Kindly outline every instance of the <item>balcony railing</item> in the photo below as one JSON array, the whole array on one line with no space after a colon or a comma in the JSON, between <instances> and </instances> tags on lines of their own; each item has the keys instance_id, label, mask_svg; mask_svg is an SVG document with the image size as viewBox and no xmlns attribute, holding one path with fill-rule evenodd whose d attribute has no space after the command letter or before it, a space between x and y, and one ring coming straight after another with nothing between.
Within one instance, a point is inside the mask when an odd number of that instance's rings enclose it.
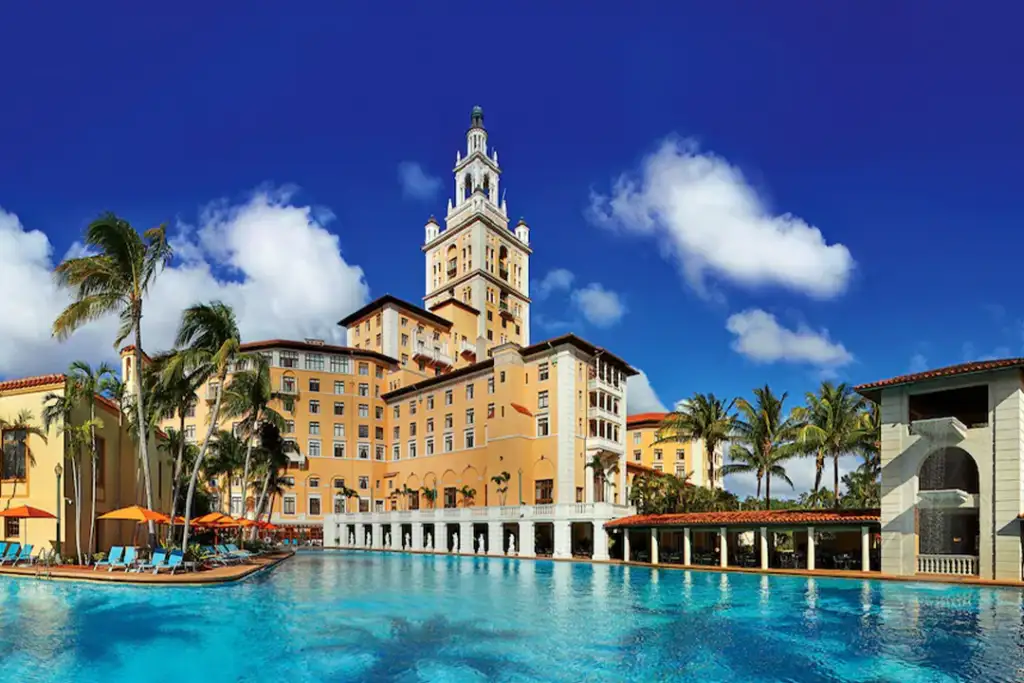
<instances>
[{"instance_id":1,"label":"balcony railing","mask_svg":"<svg viewBox=\"0 0 1024 683\"><path fill-rule=\"evenodd\" d=\"M361 524L380 523L384 524L404 522L413 523L460 523L474 521L489 522L524 520L548 521L559 520L608 520L633 514L633 507L603 502L587 503L487 506L475 506L467 508L442 508L399 511L351 512L336 514L338 523Z\"/></svg>"},{"instance_id":2,"label":"balcony railing","mask_svg":"<svg viewBox=\"0 0 1024 683\"><path fill-rule=\"evenodd\" d=\"M957 575L978 575L978 556L966 555L929 554L931 555L917 555L917 572L924 574Z\"/></svg>"},{"instance_id":3,"label":"balcony railing","mask_svg":"<svg viewBox=\"0 0 1024 683\"><path fill-rule=\"evenodd\" d=\"M509 276L509 272L507 267L499 266L498 272L500 278L507 281Z\"/></svg>"},{"instance_id":4,"label":"balcony railing","mask_svg":"<svg viewBox=\"0 0 1024 683\"><path fill-rule=\"evenodd\" d=\"M281 394L292 395L298 395L297 385L295 384L288 385L283 383L281 386Z\"/></svg>"},{"instance_id":5,"label":"balcony railing","mask_svg":"<svg viewBox=\"0 0 1024 683\"><path fill-rule=\"evenodd\" d=\"M476 356L476 345L468 340L462 340L460 344L460 353L463 357L472 356Z\"/></svg>"}]
</instances>

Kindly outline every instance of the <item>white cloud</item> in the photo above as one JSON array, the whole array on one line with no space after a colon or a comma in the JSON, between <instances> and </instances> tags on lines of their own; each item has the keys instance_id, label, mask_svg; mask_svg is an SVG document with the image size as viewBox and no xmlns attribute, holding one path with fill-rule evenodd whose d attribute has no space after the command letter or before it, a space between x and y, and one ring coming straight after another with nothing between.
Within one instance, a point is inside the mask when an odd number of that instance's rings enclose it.
<instances>
[{"instance_id":1,"label":"white cloud","mask_svg":"<svg viewBox=\"0 0 1024 683\"><path fill-rule=\"evenodd\" d=\"M755 362L766 363L778 362L807 363L821 367L838 367L853 361L853 355L840 343L832 342L826 330L816 331L802 325L794 331L781 326L773 315L760 309L750 309L730 316L727 320L726 327L735 337L731 348Z\"/></svg>"},{"instance_id":2,"label":"white cloud","mask_svg":"<svg viewBox=\"0 0 1024 683\"><path fill-rule=\"evenodd\" d=\"M815 460L809 456L788 461L783 466L794 485L793 489L781 479L773 478L771 484L771 493L773 499L798 497L801 493L809 491L813 488L815 469ZM727 490L742 498L755 495L757 487L756 478L751 472L726 476L724 485ZM858 467L861 461L857 456L841 456L839 462L840 478ZM821 482L822 487L832 490L834 483L833 465L831 459L827 459ZM764 496L764 483L762 482L761 498ZM840 482L840 491L846 490Z\"/></svg>"},{"instance_id":3,"label":"white cloud","mask_svg":"<svg viewBox=\"0 0 1024 683\"><path fill-rule=\"evenodd\" d=\"M574 281L574 274L566 268L556 268L548 273L543 279L533 285L533 294L536 299L544 299L556 292L568 291L571 287Z\"/></svg>"},{"instance_id":4,"label":"white cloud","mask_svg":"<svg viewBox=\"0 0 1024 683\"><path fill-rule=\"evenodd\" d=\"M626 308L621 298L616 292L608 290L598 283L592 283L584 287L573 291L571 297L573 303L580 311L588 322L599 327L609 327L619 322L626 312Z\"/></svg>"},{"instance_id":5,"label":"white cloud","mask_svg":"<svg viewBox=\"0 0 1024 683\"><path fill-rule=\"evenodd\" d=\"M615 183L609 196L592 192L589 216L599 224L659 239L667 256L674 257L690 285L707 296L707 280L711 275L747 288L777 286L822 299L834 298L847 288L855 263L848 249L842 244L828 244L818 228L789 213L774 214L738 169L714 154L700 151L693 141L670 139L644 160L639 176L622 175Z\"/></svg>"},{"instance_id":6,"label":"white cloud","mask_svg":"<svg viewBox=\"0 0 1024 683\"><path fill-rule=\"evenodd\" d=\"M175 262L157 277L144 307L143 342L147 351L165 350L171 343L184 307L200 301L222 300L235 308L244 340L314 337L341 343L344 335L336 321L368 300L369 292L362 269L344 261L337 236L328 231L314 216L324 217L324 212L293 204L287 192L262 191L238 206L220 202L204 209L197 226L182 226L172 241L176 251ZM81 328L63 345L51 338L51 322L69 301L69 293L56 288L51 275L54 264L52 244L39 230L27 231L14 215L0 210L0 291L19 294L0 298L0 374L3 378L64 370L69 361L79 358L94 362L114 359L115 320L105 319ZM69 250L81 254L81 244Z\"/></svg>"},{"instance_id":7,"label":"white cloud","mask_svg":"<svg viewBox=\"0 0 1024 683\"><path fill-rule=\"evenodd\" d=\"M406 161L398 164L398 179L402 189L403 196L419 200L425 200L432 199L440 189L442 182L440 178L429 175L423 169L419 163Z\"/></svg>"},{"instance_id":8,"label":"white cloud","mask_svg":"<svg viewBox=\"0 0 1024 683\"><path fill-rule=\"evenodd\" d=\"M627 386L626 407L628 415L650 412L666 412L667 408L657 395L646 373L640 370L638 374L627 379Z\"/></svg>"},{"instance_id":9,"label":"white cloud","mask_svg":"<svg viewBox=\"0 0 1024 683\"><path fill-rule=\"evenodd\" d=\"M929 369L927 358L921 353L915 353L911 358L908 370L909 373L918 373L923 372Z\"/></svg>"}]
</instances>

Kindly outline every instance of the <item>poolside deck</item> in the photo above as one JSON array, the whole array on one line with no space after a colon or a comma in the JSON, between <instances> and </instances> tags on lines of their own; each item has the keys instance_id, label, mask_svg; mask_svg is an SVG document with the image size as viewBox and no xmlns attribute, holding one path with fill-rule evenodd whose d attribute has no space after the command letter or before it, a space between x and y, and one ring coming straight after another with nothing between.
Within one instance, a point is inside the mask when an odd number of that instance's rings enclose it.
<instances>
[{"instance_id":1,"label":"poolside deck","mask_svg":"<svg viewBox=\"0 0 1024 683\"><path fill-rule=\"evenodd\" d=\"M250 563L206 569L194 572L183 572L172 574L165 572L154 574L150 572L126 572L122 570L107 571L103 569L95 570L81 566L39 567L0 567L0 576L11 576L49 580L58 580L101 583L189 586L227 583L242 580L258 572L270 569L294 555L293 551L282 551L253 559Z\"/></svg>"}]
</instances>

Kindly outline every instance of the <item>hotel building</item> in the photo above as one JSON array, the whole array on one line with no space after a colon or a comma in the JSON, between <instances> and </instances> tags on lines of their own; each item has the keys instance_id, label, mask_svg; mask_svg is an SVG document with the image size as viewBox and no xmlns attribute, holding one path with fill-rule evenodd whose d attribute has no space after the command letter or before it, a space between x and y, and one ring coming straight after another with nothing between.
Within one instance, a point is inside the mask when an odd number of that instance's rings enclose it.
<instances>
[{"instance_id":1,"label":"hotel building","mask_svg":"<svg viewBox=\"0 0 1024 683\"><path fill-rule=\"evenodd\" d=\"M0 472L0 509L11 509L26 505L59 516L61 551L64 556L75 555L75 508L79 508L82 550L87 553L91 514L91 495L92 467L88 453L83 453L76 463L80 469L82 500L75 499L72 472L72 456L66 451L64 427L74 429L88 421L93 410L100 425L97 431L98 455L96 505L97 515L122 507L147 503L138 454L138 445L116 403L98 395L92 410L85 399L71 411L71 425L52 424L42 437L25 427L43 428L42 415L50 396L64 396L66 377L62 373L0 382L0 418L7 426L0 430L3 457ZM24 519L0 518L0 541L34 545L34 553L56 548L58 519ZM158 449L154 438L148 448L155 509L166 510L170 508L172 459ZM145 530L138 531L134 522L97 521L95 548L105 551L113 544L130 543L137 532L145 539ZM21 424L19 415L29 417Z\"/></svg>"},{"instance_id":2,"label":"hotel building","mask_svg":"<svg viewBox=\"0 0 1024 683\"><path fill-rule=\"evenodd\" d=\"M278 408L288 422L283 436L294 441L298 451L285 474L284 493L274 500L272 521L283 526L304 527L326 545L451 550L470 552L609 556L603 523L626 513L626 379L637 372L617 355L571 334L531 343L529 282L530 234L523 219L510 229L506 203L500 199L498 155L489 146L481 109L474 108L464 150L455 156L455 191L442 227L433 217L425 224L425 290L422 306L386 294L342 319L347 345L332 345L320 340L270 340L244 344L243 351L267 356L276 389L294 397ZM221 508L237 515L253 506L251 491L244 501L240 483L209 482ZM202 441L209 401L201 401L185 426L187 437ZM216 388L208 385L201 390L212 401Z\"/></svg>"},{"instance_id":3,"label":"hotel building","mask_svg":"<svg viewBox=\"0 0 1024 683\"><path fill-rule=\"evenodd\" d=\"M714 455L714 477L710 474L703 440L691 439L658 443L658 432L668 412L648 412L629 416L627 420L627 466L630 477L643 472L661 472L683 477L689 474L689 482L694 485L722 488L720 472L723 461L723 446L719 446Z\"/></svg>"}]
</instances>

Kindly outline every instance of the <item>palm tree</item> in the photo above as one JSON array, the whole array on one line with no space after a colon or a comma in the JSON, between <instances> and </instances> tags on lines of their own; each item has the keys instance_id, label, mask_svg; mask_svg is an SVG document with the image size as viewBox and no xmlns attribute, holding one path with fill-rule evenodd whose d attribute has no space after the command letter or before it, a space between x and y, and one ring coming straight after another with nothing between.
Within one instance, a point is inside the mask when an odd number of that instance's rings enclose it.
<instances>
[{"instance_id":1,"label":"palm tree","mask_svg":"<svg viewBox=\"0 0 1024 683\"><path fill-rule=\"evenodd\" d=\"M403 484L402 488L398 490L399 495L405 498L406 502L406 509L411 509L411 498L414 493L416 493L416 490L409 487L408 484Z\"/></svg>"},{"instance_id":2,"label":"palm tree","mask_svg":"<svg viewBox=\"0 0 1024 683\"><path fill-rule=\"evenodd\" d=\"M256 519L258 519L263 510L266 509L268 522L272 513L273 496L279 487L280 483L280 472L285 469L289 460L289 453L295 450L293 443L282 439L279 426L270 422L262 422L259 426L260 449L257 453L257 468L264 477L263 488L256 505Z\"/></svg>"},{"instance_id":3,"label":"palm tree","mask_svg":"<svg viewBox=\"0 0 1024 683\"><path fill-rule=\"evenodd\" d=\"M84 438L81 431L76 429L73 423L72 413L77 399L77 386L67 377L63 393L52 392L44 395L42 417L44 431L48 433L55 427L58 434L63 437L64 459L68 464L74 504L76 552L79 564L81 560L81 502L80 461ZM63 492L60 492L59 499L63 501Z\"/></svg>"},{"instance_id":4,"label":"palm tree","mask_svg":"<svg viewBox=\"0 0 1024 683\"><path fill-rule=\"evenodd\" d=\"M153 495L145 418L143 411L141 372L143 353L141 326L144 299L154 279L172 257L172 250L166 238L165 225L150 229L141 235L125 220L111 213L100 216L87 227L84 240L86 247L97 253L64 260L55 268L55 277L59 285L74 290L73 301L58 315L53 324L53 335L63 342L81 326L112 314L118 314L120 325L113 346L119 346L134 333L134 371L133 378L139 438L138 452L144 478L147 507L153 507ZM156 546L155 524L150 520L148 527L150 546Z\"/></svg>"},{"instance_id":5,"label":"palm tree","mask_svg":"<svg viewBox=\"0 0 1024 683\"><path fill-rule=\"evenodd\" d=\"M3 458L0 470L3 478L10 478L14 481L12 488L11 495L5 508L9 508L15 494L18 481L26 479L28 469L35 465L35 459L28 445L28 436L35 436L47 443L47 434L49 430L36 425L33 413L26 408L17 413L13 419L7 419L0 417L0 433L2 437Z\"/></svg>"},{"instance_id":6,"label":"palm tree","mask_svg":"<svg viewBox=\"0 0 1024 683\"><path fill-rule=\"evenodd\" d=\"M173 413L178 419L178 430L167 429L166 433L171 444L165 444L165 450L174 460L171 512L172 519L177 516L186 457L189 447L195 445L188 443L184 436L186 418L193 414L198 401L197 392L201 384L196 372L191 372L181 363L171 363L173 352L162 354L154 358L147 375L152 383L152 393L156 410L162 415Z\"/></svg>"},{"instance_id":7,"label":"palm tree","mask_svg":"<svg viewBox=\"0 0 1024 683\"><path fill-rule=\"evenodd\" d=\"M476 489L473 488L467 485L463 485L458 491L458 492L462 497L464 507L468 506L467 505L467 501L471 504L476 494Z\"/></svg>"},{"instance_id":8,"label":"palm tree","mask_svg":"<svg viewBox=\"0 0 1024 683\"><path fill-rule=\"evenodd\" d=\"M226 378L229 370L239 353L240 335L233 310L221 301L208 304L196 304L186 309L183 313L180 327L175 342L176 352L168 364L168 371L174 371L175 366L182 365L188 373L195 373L196 382L216 379L214 404L209 419L209 427L192 470L186 499L183 547L187 547L192 501L202 464L218 425Z\"/></svg>"},{"instance_id":9,"label":"palm tree","mask_svg":"<svg viewBox=\"0 0 1024 683\"><path fill-rule=\"evenodd\" d=\"M753 404L741 398L735 402L740 416L735 420L731 437L730 462L722 467L721 472L723 476L739 473L750 472L755 474L757 481L757 493L760 497L761 482L764 481L766 509L771 508L770 489L772 476L783 480L792 487L792 483L782 464L799 453L793 443L798 433L799 424L795 415L784 415L784 402L788 395L784 393L779 397L775 396L769 386L754 389L755 400Z\"/></svg>"},{"instance_id":10,"label":"palm tree","mask_svg":"<svg viewBox=\"0 0 1024 683\"><path fill-rule=\"evenodd\" d=\"M231 502L233 498L233 480L243 464L246 448L244 441L229 430L218 430L216 439L211 442L208 457L203 468L204 474L207 478L227 478L227 487L228 513L231 514ZM245 482L243 480L243 508Z\"/></svg>"},{"instance_id":11,"label":"palm tree","mask_svg":"<svg viewBox=\"0 0 1024 683\"><path fill-rule=\"evenodd\" d=\"M286 399L284 394L274 391L271 379L270 363L264 355L259 353L249 356L243 356L242 362L252 362L252 367L235 373L224 397L223 411L226 418L241 417L240 428L242 433L247 436L247 446L244 458L243 473L243 509L242 516L245 516L245 502L248 493L250 464L253 447L259 427L262 422L271 422L283 429L285 422L283 417L270 407L271 402Z\"/></svg>"},{"instance_id":12,"label":"palm tree","mask_svg":"<svg viewBox=\"0 0 1024 683\"><path fill-rule=\"evenodd\" d=\"M98 420L95 412L97 396L105 390L105 378L114 375L114 369L104 362L94 369L86 362L78 360L71 363L68 372L69 382L76 386L75 394L85 398L89 405L88 446L90 455L91 491L90 516L90 526L87 555L90 559L95 554L96 522L97 513L96 506L98 479L98 472L101 466L96 431L102 428L102 421ZM76 516L81 514L76 507Z\"/></svg>"},{"instance_id":13,"label":"palm tree","mask_svg":"<svg viewBox=\"0 0 1024 683\"><path fill-rule=\"evenodd\" d=\"M508 487L511 477L510 473L506 471L502 471L499 475L492 476L490 480L496 484L496 491L499 497L499 504L503 507L505 504Z\"/></svg>"},{"instance_id":14,"label":"palm tree","mask_svg":"<svg viewBox=\"0 0 1024 683\"><path fill-rule=\"evenodd\" d=\"M718 398L712 393L705 394L695 393L691 398L680 403L675 411L668 414L663 421L657 433L655 443L677 442L695 439L702 440L708 469L707 474L709 486L715 485L715 455L720 444L724 443L730 436L735 418L732 413L735 401L731 400L727 402Z\"/></svg>"},{"instance_id":15,"label":"palm tree","mask_svg":"<svg viewBox=\"0 0 1024 683\"><path fill-rule=\"evenodd\" d=\"M809 392L806 396L806 406L796 412L801 423L798 440L803 451L814 453L816 460L816 471L814 491L818 491L826 457L833 460L835 506L839 505L839 486L840 482L838 462L842 455L854 452L865 443L865 433L863 415L864 399L859 396L845 382L838 385L826 381L822 383L817 394Z\"/></svg>"},{"instance_id":16,"label":"palm tree","mask_svg":"<svg viewBox=\"0 0 1024 683\"><path fill-rule=\"evenodd\" d=\"M602 494L600 503L608 501L608 490L610 485L613 485L615 475L619 473L618 458L615 454L605 453L595 453L590 459L585 466L585 468L593 469L595 482L600 484Z\"/></svg>"},{"instance_id":17,"label":"palm tree","mask_svg":"<svg viewBox=\"0 0 1024 683\"><path fill-rule=\"evenodd\" d=\"M436 489L430 488L424 486L420 489L422 493L425 500L429 505L432 509L434 506L434 501L436 500L437 494Z\"/></svg>"}]
</instances>

